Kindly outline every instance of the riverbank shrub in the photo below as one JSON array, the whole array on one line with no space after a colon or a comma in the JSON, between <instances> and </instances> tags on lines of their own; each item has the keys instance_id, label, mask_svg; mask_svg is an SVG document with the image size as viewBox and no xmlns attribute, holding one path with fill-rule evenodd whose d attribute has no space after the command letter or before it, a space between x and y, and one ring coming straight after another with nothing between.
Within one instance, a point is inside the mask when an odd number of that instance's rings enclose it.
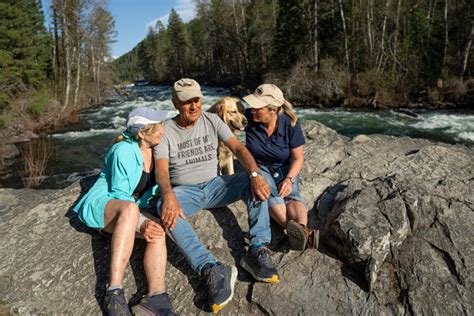
<instances>
[{"instance_id":1,"label":"riverbank shrub","mask_svg":"<svg viewBox=\"0 0 474 316\"><path fill-rule=\"evenodd\" d=\"M20 152L24 161L24 168L22 172L22 180L25 188L33 189L38 188L44 179L44 173L50 156L51 156L53 149L53 144L51 140L46 138L41 138L37 140L28 142L20 146Z\"/></svg>"},{"instance_id":2,"label":"riverbank shrub","mask_svg":"<svg viewBox=\"0 0 474 316\"><path fill-rule=\"evenodd\" d=\"M49 93L46 89L41 89L41 90L33 92L31 96L28 100L29 104L27 108L28 113L35 119L38 120L43 114L46 110L48 106L51 101L51 97Z\"/></svg>"},{"instance_id":3,"label":"riverbank shrub","mask_svg":"<svg viewBox=\"0 0 474 316\"><path fill-rule=\"evenodd\" d=\"M444 80L439 79L436 86L428 90L428 96L431 102L446 102L455 103L462 102L463 99L470 94L472 94L474 89L474 80L468 80L464 81L455 77L451 77Z\"/></svg>"},{"instance_id":4,"label":"riverbank shrub","mask_svg":"<svg viewBox=\"0 0 474 316\"><path fill-rule=\"evenodd\" d=\"M292 102L298 105L315 107L332 106L337 106L341 104L345 98L350 76L348 72L342 67L332 58L321 59L318 73L315 71L312 63L308 60L303 61L296 64L289 73L272 73L264 77L266 82L270 82L275 84L282 88L287 98Z\"/></svg>"},{"instance_id":5,"label":"riverbank shrub","mask_svg":"<svg viewBox=\"0 0 474 316\"><path fill-rule=\"evenodd\" d=\"M350 85L348 91L345 102L345 106L352 107L390 107L395 106L405 101L406 97L402 94L396 92L403 89L399 89L399 82L395 76L379 71L376 69L372 69L353 75L350 81Z\"/></svg>"}]
</instances>

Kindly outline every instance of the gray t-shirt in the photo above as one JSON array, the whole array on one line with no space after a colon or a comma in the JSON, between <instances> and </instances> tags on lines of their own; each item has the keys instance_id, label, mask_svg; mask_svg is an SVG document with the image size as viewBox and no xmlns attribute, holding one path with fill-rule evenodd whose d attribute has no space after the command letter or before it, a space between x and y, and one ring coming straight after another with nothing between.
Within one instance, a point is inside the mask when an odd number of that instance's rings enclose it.
<instances>
[{"instance_id":1,"label":"gray t-shirt","mask_svg":"<svg viewBox=\"0 0 474 316\"><path fill-rule=\"evenodd\" d=\"M193 128L185 129L176 124L176 117L165 122L164 135L159 145L154 147L154 159L160 159L164 158L169 160L169 173L172 186L203 183L212 179L217 176L218 165L217 156L217 146L219 140L226 142L234 136L229 127L214 113L203 112Z\"/></svg>"}]
</instances>

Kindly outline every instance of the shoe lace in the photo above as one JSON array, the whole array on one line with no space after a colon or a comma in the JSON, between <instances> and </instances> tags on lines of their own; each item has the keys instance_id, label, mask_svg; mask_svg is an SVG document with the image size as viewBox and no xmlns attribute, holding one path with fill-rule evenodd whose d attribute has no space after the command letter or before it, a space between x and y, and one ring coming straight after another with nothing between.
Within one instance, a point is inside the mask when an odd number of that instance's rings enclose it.
<instances>
[{"instance_id":1,"label":"shoe lace","mask_svg":"<svg viewBox=\"0 0 474 316\"><path fill-rule=\"evenodd\" d=\"M260 262L261 262L268 266L269 265L273 265L273 262L272 262L269 250L266 248L262 247L262 248L258 250L257 256Z\"/></svg>"},{"instance_id":2,"label":"shoe lace","mask_svg":"<svg viewBox=\"0 0 474 316\"><path fill-rule=\"evenodd\" d=\"M207 278L207 283L209 287L209 288L213 290L215 285L219 282L218 281L224 277L223 275L216 271L216 269L212 269L209 273L208 277Z\"/></svg>"}]
</instances>

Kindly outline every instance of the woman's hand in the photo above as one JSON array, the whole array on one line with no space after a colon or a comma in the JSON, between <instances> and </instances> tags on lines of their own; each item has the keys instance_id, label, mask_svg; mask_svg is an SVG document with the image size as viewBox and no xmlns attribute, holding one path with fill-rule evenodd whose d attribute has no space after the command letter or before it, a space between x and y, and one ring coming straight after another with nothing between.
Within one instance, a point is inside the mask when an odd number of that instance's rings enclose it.
<instances>
[{"instance_id":1,"label":"woman's hand","mask_svg":"<svg viewBox=\"0 0 474 316\"><path fill-rule=\"evenodd\" d=\"M284 178L284 180L280 182L279 187L279 195L283 198L287 197L292 191L292 183L290 179L288 178Z\"/></svg>"},{"instance_id":2,"label":"woman's hand","mask_svg":"<svg viewBox=\"0 0 474 316\"><path fill-rule=\"evenodd\" d=\"M154 243L156 239L164 238L165 232L164 227L160 224L150 219L146 219L142 224L140 230L140 232L142 236L147 242Z\"/></svg>"}]
</instances>

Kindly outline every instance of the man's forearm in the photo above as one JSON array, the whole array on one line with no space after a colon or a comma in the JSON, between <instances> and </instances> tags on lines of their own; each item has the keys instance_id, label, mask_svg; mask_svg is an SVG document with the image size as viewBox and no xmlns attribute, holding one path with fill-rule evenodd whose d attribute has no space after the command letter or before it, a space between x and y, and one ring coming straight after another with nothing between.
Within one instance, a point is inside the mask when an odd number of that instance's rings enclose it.
<instances>
[{"instance_id":1,"label":"man's forearm","mask_svg":"<svg viewBox=\"0 0 474 316\"><path fill-rule=\"evenodd\" d=\"M155 178L162 196L166 195L173 192L171 183L169 175L168 168L162 167L160 167L160 165L158 161L155 162L156 170Z\"/></svg>"}]
</instances>

